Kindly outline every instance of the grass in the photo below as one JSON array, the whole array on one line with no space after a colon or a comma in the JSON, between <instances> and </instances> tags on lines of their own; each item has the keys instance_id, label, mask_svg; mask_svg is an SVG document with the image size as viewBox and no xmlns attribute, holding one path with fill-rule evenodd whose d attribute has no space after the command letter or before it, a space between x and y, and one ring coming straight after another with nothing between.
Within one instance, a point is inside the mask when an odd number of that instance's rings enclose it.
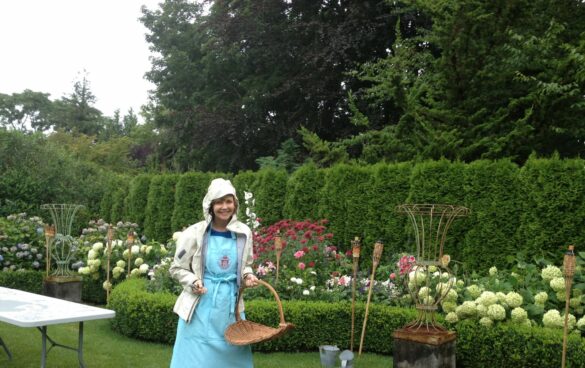
<instances>
[{"instance_id":1,"label":"grass","mask_svg":"<svg viewBox=\"0 0 585 368\"><path fill-rule=\"evenodd\" d=\"M108 320L100 320L84 322L84 359L87 367L106 368L121 368L130 367L153 368L169 367L172 351L172 346L135 340L118 334L111 331ZM9 360L3 349L0 347L0 367L11 368L23 368L36 367L40 366L41 348L41 333L35 328L22 328L0 322L0 335L13 354L13 359ZM317 351L305 353L254 353L255 368L321 368L319 355ZM47 367L54 368L66 368L77 367L77 352L55 346L49 353L47 359ZM78 323L73 323L48 327L48 335L58 343L70 346L77 346ZM392 357L373 354L364 354L354 363L354 367L387 368L392 367Z\"/></svg>"}]
</instances>

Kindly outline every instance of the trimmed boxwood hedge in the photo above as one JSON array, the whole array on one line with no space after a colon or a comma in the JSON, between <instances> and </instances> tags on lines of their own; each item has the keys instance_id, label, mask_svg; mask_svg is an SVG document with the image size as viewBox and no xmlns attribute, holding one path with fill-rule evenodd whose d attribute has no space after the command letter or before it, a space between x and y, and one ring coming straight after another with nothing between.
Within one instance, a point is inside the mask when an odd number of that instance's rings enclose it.
<instances>
[{"instance_id":1,"label":"trimmed boxwood hedge","mask_svg":"<svg viewBox=\"0 0 585 368\"><path fill-rule=\"evenodd\" d=\"M485 328L472 321L462 321L455 328L457 335L457 367L545 367L560 366L562 346L562 331L536 327L529 328L505 324L501 324L491 328ZM254 350L267 352L280 351L316 351L319 345L333 344L345 349L349 346L351 309L349 302L335 303L300 301L283 301L285 319L297 326L294 330L280 339L254 345ZM173 343L176 333L177 316L171 311L177 296L167 293L150 293L146 291L146 280L132 279L120 283L112 293L109 307L116 311L116 316L112 321L112 329L125 335L149 341ZM364 340L364 351L392 355L392 332L415 318L415 310L372 304L368 316L367 333ZM275 301L265 300L247 300L246 305L246 315L248 319L266 325L275 326L280 322ZM567 361L569 367L585 367L585 340L577 335L571 334L568 345ZM358 347L365 307L363 303L357 303L354 347Z\"/></svg>"},{"instance_id":2,"label":"trimmed boxwood hedge","mask_svg":"<svg viewBox=\"0 0 585 368\"><path fill-rule=\"evenodd\" d=\"M40 294L42 293L44 272L38 271L9 271L7 272L0 272L0 286Z\"/></svg>"}]
</instances>

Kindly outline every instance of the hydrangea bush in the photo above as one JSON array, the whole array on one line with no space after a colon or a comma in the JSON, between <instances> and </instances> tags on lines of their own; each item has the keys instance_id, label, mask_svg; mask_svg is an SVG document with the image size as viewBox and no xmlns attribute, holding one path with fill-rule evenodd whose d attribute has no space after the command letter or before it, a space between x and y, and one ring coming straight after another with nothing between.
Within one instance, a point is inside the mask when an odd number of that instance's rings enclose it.
<instances>
[{"instance_id":1,"label":"hydrangea bush","mask_svg":"<svg viewBox=\"0 0 585 368\"><path fill-rule=\"evenodd\" d=\"M483 276L472 274L467 283L460 281L456 282L454 290L457 294L456 303L447 300L442 303L442 311L447 322L453 324L465 319L473 319L487 327L505 321L515 324L529 326L539 325L550 328L564 328L564 313L566 289L563 273L561 268L543 260L536 260L531 263L520 260L510 272L491 267L487 275ZM582 292L584 284L581 266L578 266L570 300L570 312L568 316L568 324L570 329L577 329L585 331L584 305Z\"/></svg>"},{"instance_id":2,"label":"hydrangea bush","mask_svg":"<svg viewBox=\"0 0 585 368\"><path fill-rule=\"evenodd\" d=\"M45 268L45 252L44 223L40 217L28 217L26 213L10 215L0 219L0 271L42 270Z\"/></svg>"},{"instance_id":3,"label":"hydrangea bush","mask_svg":"<svg viewBox=\"0 0 585 368\"><path fill-rule=\"evenodd\" d=\"M82 260L73 265L80 275L102 281L104 289L111 288L113 284L129 277L144 277L154 275L155 266L164 258L174 251L174 240L169 241L166 245L153 241L149 241L144 237L136 236L132 244L128 244L128 232L136 233L138 228L137 224L126 222L119 222L113 226L113 238L110 259L110 284L107 283L107 235L109 224L102 220L92 221L87 228L83 229L80 238ZM128 276L128 263L130 263L130 273Z\"/></svg>"}]
</instances>

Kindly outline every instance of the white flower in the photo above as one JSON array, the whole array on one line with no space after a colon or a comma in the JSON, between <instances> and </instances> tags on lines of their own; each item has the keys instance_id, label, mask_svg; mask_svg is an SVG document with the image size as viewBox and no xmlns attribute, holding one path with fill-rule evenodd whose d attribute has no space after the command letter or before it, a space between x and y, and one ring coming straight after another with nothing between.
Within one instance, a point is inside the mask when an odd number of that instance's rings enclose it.
<instances>
[{"instance_id":1,"label":"white flower","mask_svg":"<svg viewBox=\"0 0 585 368\"><path fill-rule=\"evenodd\" d=\"M473 301L464 301L462 305L456 307L456 311L455 311L460 319L472 317L476 315L477 311L476 307L476 303Z\"/></svg>"},{"instance_id":2,"label":"white flower","mask_svg":"<svg viewBox=\"0 0 585 368\"><path fill-rule=\"evenodd\" d=\"M115 247L122 247L124 244L122 240L118 239L117 239L115 240L114 240L112 244L114 248Z\"/></svg>"},{"instance_id":3,"label":"white flower","mask_svg":"<svg viewBox=\"0 0 585 368\"><path fill-rule=\"evenodd\" d=\"M482 317L479 322L481 325L487 328L492 327L493 325L493 320L488 317Z\"/></svg>"},{"instance_id":4,"label":"white flower","mask_svg":"<svg viewBox=\"0 0 585 368\"><path fill-rule=\"evenodd\" d=\"M481 292L480 286L474 284L467 287L467 290L470 296L475 299L475 298L479 297L481 293Z\"/></svg>"},{"instance_id":5,"label":"white flower","mask_svg":"<svg viewBox=\"0 0 585 368\"><path fill-rule=\"evenodd\" d=\"M111 290L112 288L112 284L106 280L107 281L104 281L102 285L104 290Z\"/></svg>"},{"instance_id":6,"label":"white flower","mask_svg":"<svg viewBox=\"0 0 585 368\"><path fill-rule=\"evenodd\" d=\"M93 244L92 249L96 252L98 252L104 248L104 244L101 242L97 242Z\"/></svg>"},{"instance_id":7,"label":"white flower","mask_svg":"<svg viewBox=\"0 0 585 368\"><path fill-rule=\"evenodd\" d=\"M246 201L251 199L253 198L253 194L250 192L244 191L244 197Z\"/></svg>"},{"instance_id":8,"label":"white flower","mask_svg":"<svg viewBox=\"0 0 585 368\"><path fill-rule=\"evenodd\" d=\"M457 306L455 302L449 301L444 301L441 305L444 312L448 313L453 312L455 311Z\"/></svg>"},{"instance_id":9,"label":"white flower","mask_svg":"<svg viewBox=\"0 0 585 368\"><path fill-rule=\"evenodd\" d=\"M562 272L558 267L551 265L549 265L541 271L541 277L542 277L544 281L549 281L555 278L562 277Z\"/></svg>"},{"instance_id":10,"label":"white flower","mask_svg":"<svg viewBox=\"0 0 585 368\"><path fill-rule=\"evenodd\" d=\"M487 317L487 313L488 309L485 305L481 304L478 304L477 307L477 314L480 318L483 317Z\"/></svg>"},{"instance_id":11,"label":"white flower","mask_svg":"<svg viewBox=\"0 0 585 368\"><path fill-rule=\"evenodd\" d=\"M494 266L489 269L489 274L490 276L494 276L496 275L498 271L497 267Z\"/></svg>"},{"instance_id":12,"label":"white flower","mask_svg":"<svg viewBox=\"0 0 585 368\"><path fill-rule=\"evenodd\" d=\"M459 321L458 315L454 312L450 312L446 315L445 320L448 322L453 324Z\"/></svg>"},{"instance_id":13,"label":"white flower","mask_svg":"<svg viewBox=\"0 0 585 368\"><path fill-rule=\"evenodd\" d=\"M482 292L479 298L475 301L479 304L483 304L487 307L494 304L498 303L498 299L497 295L490 291L486 291Z\"/></svg>"},{"instance_id":14,"label":"white flower","mask_svg":"<svg viewBox=\"0 0 585 368\"><path fill-rule=\"evenodd\" d=\"M96 258L97 256L97 252L92 249L88 251L88 260L92 260Z\"/></svg>"},{"instance_id":15,"label":"white flower","mask_svg":"<svg viewBox=\"0 0 585 368\"><path fill-rule=\"evenodd\" d=\"M134 245L131 247L131 251L133 255L139 254L140 252L140 246L136 245Z\"/></svg>"},{"instance_id":16,"label":"white flower","mask_svg":"<svg viewBox=\"0 0 585 368\"><path fill-rule=\"evenodd\" d=\"M582 316L577 322L577 328L580 330L585 330L585 316Z\"/></svg>"},{"instance_id":17,"label":"white flower","mask_svg":"<svg viewBox=\"0 0 585 368\"><path fill-rule=\"evenodd\" d=\"M543 322L544 327L555 328L563 328L563 320L558 310L552 309L548 311L543 315L542 323Z\"/></svg>"},{"instance_id":18,"label":"white flower","mask_svg":"<svg viewBox=\"0 0 585 368\"><path fill-rule=\"evenodd\" d=\"M513 322L518 323L522 323L526 320L528 316L527 311L520 307L517 307L512 310L511 314L511 318Z\"/></svg>"},{"instance_id":19,"label":"white flower","mask_svg":"<svg viewBox=\"0 0 585 368\"><path fill-rule=\"evenodd\" d=\"M315 287L316 288L314 285L310 287L310 291L315 291Z\"/></svg>"},{"instance_id":20,"label":"white flower","mask_svg":"<svg viewBox=\"0 0 585 368\"><path fill-rule=\"evenodd\" d=\"M151 246L147 246L145 250L145 254L148 254L146 255L150 254L150 251L151 253L153 247Z\"/></svg>"},{"instance_id":21,"label":"white flower","mask_svg":"<svg viewBox=\"0 0 585 368\"><path fill-rule=\"evenodd\" d=\"M118 260L120 261L117 261L116 266L123 269L126 265L126 262L122 260Z\"/></svg>"},{"instance_id":22,"label":"white flower","mask_svg":"<svg viewBox=\"0 0 585 368\"><path fill-rule=\"evenodd\" d=\"M88 267L81 267L78 269L78 273L84 275L89 275L90 273L90 268Z\"/></svg>"},{"instance_id":23,"label":"white flower","mask_svg":"<svg viewBox=\"0 0 585 368\"><path fill-rule=\"evenodd\" d=\"M565 290L565 281L563 277L556 277L552 279L549 284L552 289L556 292L563 291Z\"/></svg>"},{"instance_id":24,"label":"white flower","mask_svg":"<svg viewBox=\"0 0 585 368\"><path fill-rule=\"evenodd\" d=\"M548 295L546 292L542 291L541 291L534 296L535 302L537 304L544 305L548 299Z\"/></svg>"},{"instance_id":25,"label":"white flower","mask_svg":"<svg viewBox=\"0 0 585 368\"><path fill-rule=\"evenodd\" d=\"M306 295L304 296L309 295L310 295L310 294L309 290L305 289L304 291L303 289L303 295Z\"/></svg>"},{"instance_id":26,"label":"white flower","mask_svg":"<svg viewBox=\"0 0 585 368\"><path fill-rule=\"evenodd\" d=\"M516 308L521 306L523 302L523 298L519 293L511 291L505 297L506 303L510 308Z\"/></svg>"},{"instance_id":27,"label":"white flower","mask_svg":"<svg viewBox=\"0 0 585 368\"><path fill-rule=\"evenodd\" d=\"M172 236L172 239L175 241L177 241L179 237L182 233L181 231L176 231L178 232L174 232Z\"/></svg>"},{"instance_id":28,"label":"white flower","mask_svg":"<svg viewBox=\"0 0 585 368\"><path fill-rule=\"evenodd\" d=\"M138 268L134 268L133 270L132 268L130 275L132 276L136 276L140 274L140 270Z\"/></svg>"},{"instance_id":29,"label":"white flower","mask_svg":"<svg viewBox=\"0 0 585 368\"><path fill-rule=\"evenodd\" d=\"M502 306L498 304L493 304L488 306L487 316L491 318L493 320L498 320L496 321L504 320L506 317L506 312L503 306Z\"/></svg>"},{"instance_id":30,"label":"white flower","mask_svg":"<svg viewBox=\"0 0 585 368\"><path fill-rule=\"evenodd\" d=\"M149 265L145 263L143 264L141 264L139 268L140 273L144 274L148 272L149 268Z\"/></svg>"},{"instance_id":31,"label":"white flower","mask_svg":"<svg viewBox=\"0 0 585 368\"><path fill-rule=\"evenodd\" d=\"M144 263L144 260L141 258L136 258L136 260L134 262L135 266L139 267L140 266Z\"/></svg>"}]
</instances>

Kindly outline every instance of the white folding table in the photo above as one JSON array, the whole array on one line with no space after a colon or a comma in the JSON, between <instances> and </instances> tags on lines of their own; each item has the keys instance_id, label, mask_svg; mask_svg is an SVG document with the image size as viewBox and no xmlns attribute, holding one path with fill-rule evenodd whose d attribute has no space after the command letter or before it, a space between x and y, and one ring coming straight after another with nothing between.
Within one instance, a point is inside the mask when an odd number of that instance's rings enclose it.
<instances>
[{"instance_id":1,"label":"white folding table","mask_svg":"<svg viewBox=\"0 0 585 368\"><path fill-rule=\"evenodd\" d=\"M78 355L79 366L84 368L83 355L83 321L112 318L116 315L114 311L36 294L8 288L0 287L0 321L12 324L21 327L36 327L42 334L41 368L45 367L48 352L55 346L77 351ZM79 322L79 335L77 348L63 345L56 342L47 335L47 325ZM0 339L0 343L11 360L12 356L6 344ZM52 344L47 351L47 339Z\"/></svg>"}]
</instances>

